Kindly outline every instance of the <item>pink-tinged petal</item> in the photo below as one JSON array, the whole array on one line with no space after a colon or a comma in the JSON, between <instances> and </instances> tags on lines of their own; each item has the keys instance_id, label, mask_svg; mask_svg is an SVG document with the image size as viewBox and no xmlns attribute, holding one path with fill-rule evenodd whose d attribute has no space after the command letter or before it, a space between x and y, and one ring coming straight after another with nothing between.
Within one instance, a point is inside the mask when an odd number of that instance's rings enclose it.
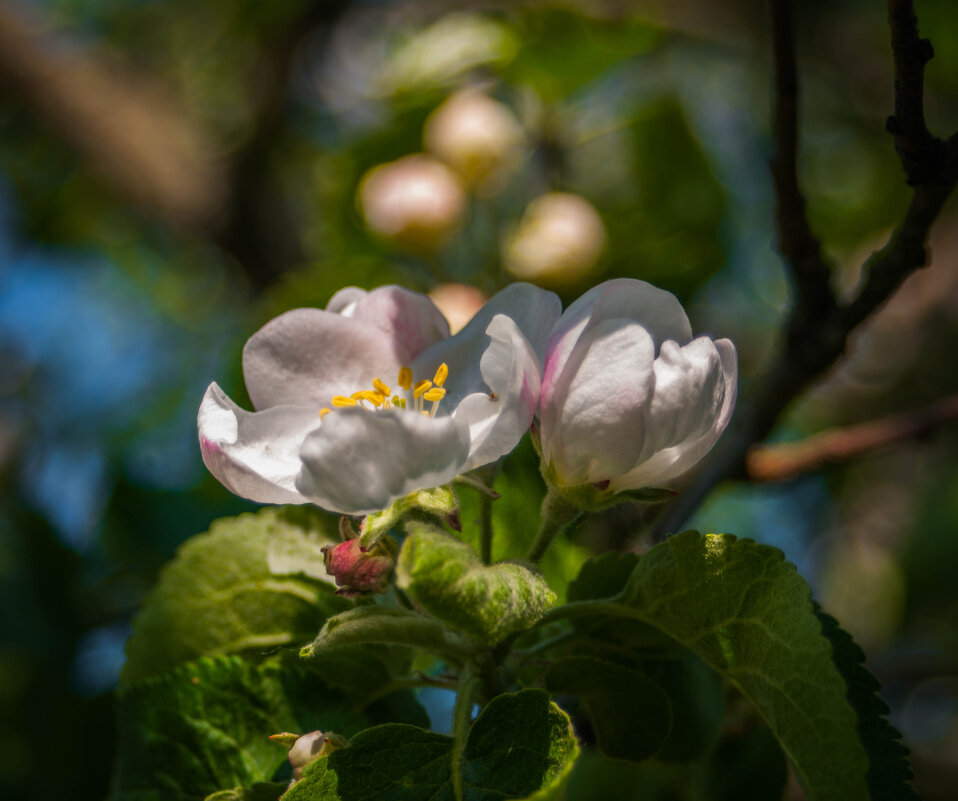
<instances>
[{"instance_id":1,"label":"pink-tinged petal","mask_svg":"<svg viewBox=\"0 0 958 801\"><path fill-rule=\"evenodd\" d=\"M647 409L654 384L654 343L646 328L622 318L605 320L593 325L583 334L560 375L555 379L553 399L541 409L540 433L544 460L552 465L560 482L567 486L604 481L631 469L639 458L645 441Z\"/></svg>"},{"instance_id":2,"label":"pink-tinged petal","mask_svg":"<svg viewBox=\"0 0 958 801\"><path fill-rule=\"evenodd\" d=\"M708 425L700 436L688 439L658 452L628 473L613 479L612 486L614 491L664 485L687 471L700 461L716 443L727 426L732 414L737 394L737 355L733 344L727 338L713 342L720 361L721 407L714 409ZM700 409L712 402L707 396L705 401L699 401ZM706 394L709 388L706 381Z\"/></svg>"},{"instance_id":3,"label":"pink-tinged petal","mask_svg":"<svg viewBox=\"0 0 958 801\"><path fill-rule=\"evenodd\" d=\"M549 400L554 392L553 385L556 377L563 372L565 364L580 338L589 327L614 318L625 318L639 323L649 332L657 349L665 340L673 340L685 345L693 335L688 319L676 296L638 279L621 278L607 281L585 293L567 308L553 330L547 346L542 393Z\"/></svg>"},{"instance_id":4,"label":"pink-tinged petal","mask_svg":"<svg viewBox=\"0 0 958 801\"><path fill-rule=\"evenodd\" d=\"M450 338L431 347L420 355L411 365L416 379L432 377L437 367L444 362L449 366L449 376L445 384L447 395L443 403L446 408L457 406L467 395L490 390L480 367L481 358L489 345L488 329L493 319L500 314L512 319L537 356L537 361L541 360L549 333L559 316L561 303L555 294L529 284L515 283L505 288L486 303L460 332Z\"/></svg>"},{"instance_id":5,"label":"pink-tinged petal","mask_svg":"<svg viewBox=\"0 0 958 801\"><path fill-rule=\"evenodd\" d=\"M300 452L302 470L296 482L297 489L305 498L326 509L346 514L365 514L380 510L416 490L438 486L453 479L467 461L469 450L469 428L450 417L430 417L403 410L368 411L357 408L343 408L324 417L322 426L307 437Z\"/></svg>"},{"instance_id":6,"label":"pink-tinged petal","mask_svg":"<svg viewBox=\"0 0 958 801\"><path fill-rule=\"evenodd\" d=\"M378 329L396 342L403 362L407 364L428 347L449 338L448 322L432 301L425 295L407 290L398 286L390 285L377 288L359 296L356 291L342 290L330 300L331 305L339 306L346 300L342 313L346 313L352 319Z\"/></svg>"},{"instance_id":7,"label":"pink-tinged petal","mask_svg":"<svg viewBox=\"0 0 958 801\"><path fill-rule=\"evenodd\" d=\"M500 314L495 316L489 324L486 332L491 341L480 359L480 368L483 379L490 392L472 393L459 403L453 414L456 419L468 425L471 439L468 469L492 462L512 450L531 425L538 399L540 380L539 358L512 318Z\"/></svg>"},{"instance_id":8,"label":"pink-tinged petal","mask_svg":"<svg viewBox=\"0 0 958 801\"><path fill-rule=\"evenodd\" d=\"M329 405L332 395L348 395L358 390L370 388L373 377L392 380L407 360L406 350L380 329L364 322L319 309L302 308L289 311L272 320L250 338L243 351L243 368L246 385L254 407L259 410L281 405L311 406L316 409Z\"/></svg>"},{"instance_id":9,"label":"pink-tinged petal","mask_svg":"<svg viewBox=\"0 0 958 801\"><path fill-rule=\"evenodd\" d=\"M295 480L301 469L299 450L306 435L320 425L318 413L310 408L291 406L277 406L262 412L250 413L237 406L214 382L207 390L198 412L198 431L203 459L210 472L231 491L240 496L261 503L298 504L308 502L296 489Z\"/></svg>"}]
</instances>

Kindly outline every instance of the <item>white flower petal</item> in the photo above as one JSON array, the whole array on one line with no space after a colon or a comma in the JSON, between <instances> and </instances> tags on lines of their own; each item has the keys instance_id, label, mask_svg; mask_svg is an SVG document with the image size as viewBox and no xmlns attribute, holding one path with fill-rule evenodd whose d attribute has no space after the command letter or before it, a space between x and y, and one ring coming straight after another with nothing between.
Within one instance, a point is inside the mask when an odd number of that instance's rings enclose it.
<instances>
[{"instance_id":1,"label":"white flower petal","mask_svg":"<svg viewBox=\"0 0 958 801\"><path fill-rule=\"evenodd\" d=\"M243 371L248 392L255 408L259 410L280 405L313 406L316 410L329 405L332 395L347 394L370 386L373 377L393 378L407 358L405 351L389 336L379 329L364 322L319 309L302 308L289 311L270 321L249 339L243 351Z\"/></svg>"},{"instance_id":2,"label":"white flower petal","mask_svg":"<svg viewBox=\"0 0 958 801\"><path fill-rule=\"evenodd\" d=\"M651 337L644 327L628 319L607 319L594 324L582 335L560 374L553 379L553 392L541 409L541 437L544 461L553 464L561 481L568 486L603 481L630 470L640 457L645 440L647 408L654 383L653 363L655 346Z\"/></svg>"},{"instance_id":3,"label":"white flower petal","mask_svg":"<svg viewBox=\"0 0 958 801\"><path fill-rule=\"evenodd\" d=\"M317 412L309 407L277 406L261 412L250 413L237 406L215 382L207 390L198 412L198 431L204 463L215 477L235 494L260 503L297 504L308 502L295 488L295 479L301 468L299 449L306 435L321 424Z\"/></svg>"},{"instance_id":4,"label":"white flower petal","mask_svg":"<svg viewBox=\"0 0 958 801\"><path fill-rule=\"evenodd\" d=\"M468 425L471 439L468 469L492 462L512 450L530 427L538 400L540 381L539 357L513 320L503 314L494 317L487 327L486 333L491 341L479 361L482 378L493 394L482 392L470 394L460 402L453 413L454 418Z\"/></svg>"},{"instance_id":5,"label":"white flower petal","mask_svg":"<svg viewBox=\"0 0 958 801\"><path fill-rule=\"evenodd\" d=\"M367 290L352 286L340 289L331 297L326 306L327 311L339 314L346 317L351 317L358 302L368 294Z\"/></svg>"},{"instance_id":6,"label":"white flower petal","mask_svg":"<svg viewBox=\"0 0 958 801\"><path fill-rule=\"evenodd\" d=\"M374 412L355 408L338 409L324 418L322 426L307 437L300 452L302 469L295 484L299 492L310 501L331 511L349 514L364 514L380 510L415 490L438 486L453 479L467 461L469 450L469 434L467 426L450 417L434 418L400 410Z\"/></svg>"},{"instance_id":7,"label":"white flower petal","mask_svg":"<svg viewBox=\"0 0 958 801\"><path fill-rule=\"evenodd\" d=\"M613 479L611 486L616 491L652 486L661 486L684 473L702 459L717 442L730 420L737 394L737 355L733 344L727 338L714 341L714 346L721 363L721 408L714 409L707 428L698 438L691 438L658 452L628 473ZM706 405L711 402L707 399L700 404Z\"/></svg>"},{"instance_id":8,"label":"white flower petal","mask_svg":"<svg viewBox=\"0 0 958 801\"><path fill-rule=\"evenodd\" d=\"M551 398L555 377L562 373L566 362L579 339L588 327L613 318L627 318L640 324L649 332L657 348L666 340L673 340L681 344L687 343L692 337L691 326L681 305L674 295L641 280L624 278L607 281L585 293L567 308L553 330L548 342L542 390L544 397Z\"/></svg>"},{"instance_id":9,"label":"white flower petal","mask_svg":"<svg viewBox=\"0 0 958 801\"><path fill-rule=\"evenodd\" d=\"M327 309L334 307L341 308L351 319L379 329L399 346L398 354L403 363L407 364L428 347L449 337L448 322L428 296L389 284L364 293L354 288L342 290L332 297Z\"/></svg>"},{"instance_id":10,"label":"white flower petal","mask_svg":"<svg viewBox=\"0 0 958 801\"><path fill-rule=\"evenodd\" d=\"M529 284L517 283L509 286L490 299L458 334L429 348L418 357L412 365L416 378L431 378L439 365L444 362L449 365L450 373L446 383L447 395L443 403L456 407L467 395L488 390L480 365L482 356L489 344L487 330L495 315L502 314L511 318L530 344L540 363L551 328L559 317L561 303L555 294Z\"/></svg>"}]
</instances>

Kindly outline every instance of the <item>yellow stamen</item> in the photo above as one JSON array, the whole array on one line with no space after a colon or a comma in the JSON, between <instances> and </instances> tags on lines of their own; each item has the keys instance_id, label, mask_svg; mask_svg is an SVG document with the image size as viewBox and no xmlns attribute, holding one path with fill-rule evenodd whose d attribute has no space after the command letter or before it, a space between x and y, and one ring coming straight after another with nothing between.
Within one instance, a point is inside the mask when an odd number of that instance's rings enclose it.
<instances>
[{"instance_id":1,"label":"yellow stamen","mask_svg":"<svg viewBox=\"0 0 958 801\"><path fill-rule=\"evenodd\" d=\"M319 417L322 418L324 417L332 411L331 409L324 407L319 410Z\"/></svg>"},{"instance_id":2,"label":"yellow stamen","mask_svg":"<svg viewBox=\"0 0 958 801\"><path fill-rule=\"evenodd\" d=\"M424 393L432 387L432 382L427 379L425 379L416 383L416 384L413 390L413 395L415 399L419 399Z\"/></svg>"},{"instance_id":3,"label":"yellow stamen","mask_svg":"<svg viewBox=\"0 0 958 801\"><path fill-rule=\"evenodd\" d=\"M411 368L405 366L400 368L398 376L398 383L401 388L407 391L412 387L413 374Z\"/></svg>"},{"instance_id":4,"label":"yellow stamen","mask_svg":"<svg viewBox=\"0 0 958 801\"><path fill-rule=\"evenodd\" d=\"M423 399L426 401L439 401L443 399L446 393L446 390L438 386L430 389L423 394Z\"/></svg>"},{"instance_id":5,"label":"yellow stamen","mask_svg":"<svg viewBox=\"0 0 958 801\"><path fill-rule=\"evenodd\" d=\"M356 406L358 405L358 401L353 398L340 395L332 396L331 402L334 407L342 408Z\"/></svg>"},{"instance_id":6,"label":"yellow stamen","mask_svg":"<svg viewBox=\"0 0 958 801\"><path fill-rule=\"evenodd\" d=\"M352 398L356 400L364 400L378 407L381 406L385 399L385 397L381 394L372 390L363 390L352 394Z\"/></svg>"},{"instance_id":7,"label":"yellow stamen","mask_svg":"<svg viewBox=\"0 0 958 801\"><path fill-rule=\"evenodd\" d=\"M442 387L448 376L449 372L448 366L446 363L442 363L437 369L432 382L438 387Z\"/></svg>"},{"instance_id":8,"label":"yellow stamen","mask_svg":"<svg viewBox=\"0 0 958 801\"><path fill-rule=\"evenodd\" d=\"M391 388L387 385L379 378L374 378L372 383L375 390L383 396L385 397L389 397L391 393Z\"/></svg>"},{"instance_id":9,"label":"yellow stamen","mask_svg":"<svg viewBox=\"0 0 958 801\"><path fill-rule=\"evenodd\" d=\"M391 400L392 405L400 408L405 409L407 402L405 398L400 398L396 395L394 395Z\"/></svg>"}]
</instances>

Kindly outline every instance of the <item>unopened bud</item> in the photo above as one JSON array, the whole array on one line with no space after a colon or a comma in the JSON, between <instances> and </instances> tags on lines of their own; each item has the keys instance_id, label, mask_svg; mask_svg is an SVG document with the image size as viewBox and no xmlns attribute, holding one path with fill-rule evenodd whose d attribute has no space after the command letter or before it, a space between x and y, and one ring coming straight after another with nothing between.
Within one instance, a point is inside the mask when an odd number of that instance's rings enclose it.
<instances>
[{"instance_id":1,"label":"unopened bud","mask_svg":"<svg viewBox=\"0 0 958 801\"><path fill-rule=\"evenodd\" d=\"M605 228L598 213L590 203L578 195L567 193L550 193L537 198L527 208L517 228L505 248L505 261L507 269L518 278L549 284L563 284L574 283L588 274L597 264L606 243Z\"/></svg>"},{"instance_id":2,"label":"unopened bud","mask_svg":"<svg viewBox=\"0 0 958 801\"><path fill-rule=\"evenodd\" d=\"M370 229L376 233L401 245L417 250L431 251L441 245L457 227L463 215L465 198L459 179L450 169L440 162L424 155L410 155L396 161L374 167L366 173L360 184L358 196L362 212Z\"/></svg>"},{"instance_id":3,"label":"unopened bud","mask_svg":"<svg viewBox=\"0 0 958 801\"><path fill-rule=\"evenodd\" d=\"M464 89L452 95L430 115L424 126L424 141L426 148L455 169L469 186L477 188L485 194L493 193L502 187L508 174L516 167L521 158L524 139L524 132L512 112L504 105L475 89Z\"/></svg>"},{"instance_id":4,"label":"unopened bud","mask_svg":"<svg viewBox=\"0 0 958 801\"><path fill-rule=\"evenodd\" d=\"M335 546L327 546L323 548L326 570L329 575L333 576L339 589L336 594L351 598L367 593L384 593L394 568L397 549L395 542L390 536L384 534L368 550L361 547L359 538L354 538Z\"/></svg>"},{"instance_id":5,"label":"unopened bud","mask_svg":"<svg viewBox=\"0 0 958 801\"><path fill-rule=\"evenodd\" d=\"M293 782L298 781L301 777L303 769L313 762L347 745L347 741L340 735L331 732L325 733L317 730L300 736L293 744L288 755L288 759L293 768Z\"/></svg>"}]
</instances>

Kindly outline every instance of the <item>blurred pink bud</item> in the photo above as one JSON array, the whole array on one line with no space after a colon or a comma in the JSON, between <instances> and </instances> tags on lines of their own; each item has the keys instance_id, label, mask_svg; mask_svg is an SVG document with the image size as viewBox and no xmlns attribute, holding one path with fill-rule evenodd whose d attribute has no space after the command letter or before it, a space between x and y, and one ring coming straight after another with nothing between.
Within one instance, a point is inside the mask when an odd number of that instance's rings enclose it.
<instances>
[{"instance_id":1,"label":"blurred pink bud","mask_svg":"<svg viewBox=\"0 0 958 801\"><path fill-rule=\"evenodd\" d=\"M459 224L464 211L465 197L460 181L454 172L442 163L424 155L418 154L404 157L396 161L374 167L365 174L361 181L358 194L359 203L367 224L372 231L403 246L418 250L433 250L442 244Z\"/></svg>"},{"instance_id":2,"label":"blurred pink bud","mask_svg":"<svg viewBox=\"0 0 958 801\"><path fill-rule=\"evenodd\" d=\"M359 538L352 539L335 546L325 546L323 550L327 573L335 578L337 586L341 588L337 594L352 598L365 593L384 593L395 564L396 549L394 540L387 536L382 536L370 549L362 549Z\"/></svg>"},{"instance_id":3,"label":"blurred pink bud","mask_svg":"<svg viewBox=\"0 0 958 801\"><path fill-rule=\"evenodd\" d=\"M429 292L428 296L448 321L451 335L457 334L467 324L485 303L487 299L486 295L477 288L465 284L455 283L446 283L437 286Z\"/></svg>"},{"instance_id":4,"label":"blurred pink bud","mask_svg":"<svg viewBox=\"0 0 958 801\"><path fill-rule=\"evenodd\" d=\"M466 89L453 94L428 117L424 129L424 141L426 148L459 172L466 184L490 195L501 188L509 174L518 164L522 155L524 132L512 112L504 105L475 89Z\"/></svg>"},{"instance_id":5,"label":"blurred pink bud","mask_svg":"<svg viewBox=\"0 0 958 801\"><path fill-rule=\"evenodd\" d=\"M506 244L504 256L507 269L518 278L548 284L574 283L588 274L597 264L606 243L606 232L599 214L591 204L580 196L568 193L551 193L539 197L528 206L515 231Z\"/></svg>"}]
</instances>

